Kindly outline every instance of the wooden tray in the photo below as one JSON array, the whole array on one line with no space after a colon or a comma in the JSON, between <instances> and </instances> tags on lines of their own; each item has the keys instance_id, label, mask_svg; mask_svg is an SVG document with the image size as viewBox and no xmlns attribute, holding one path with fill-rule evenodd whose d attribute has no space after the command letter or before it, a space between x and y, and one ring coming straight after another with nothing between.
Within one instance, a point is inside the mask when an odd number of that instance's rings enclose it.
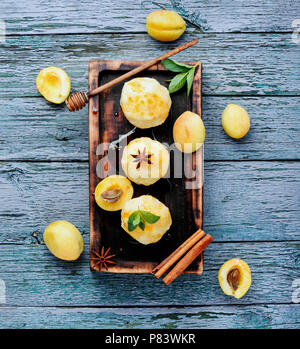
<instances>
[{"instance_id":1,"label":"wooden tray","mask_svg":"<svg viewBox=\"0 0 300 349\"><path fill-rule=\"evenodd\" d=\"M124 174L121 168L114 168L110 160L116 155L121 158L122 148L114 150L106 146L103 151L99 145L105 143L111 143L134 128L124 116L120 106L120 99L123 83L117 85L90 99L89 106L89 140L90 186L89 190L90 204L90 252L95 251L99 253L102 246L106 248L110 247L112 252L116 254L115 260L117 265L109 267L108 271L118 273L150 273L154 266L159 263L200 227L202 229L202 185L198 186L193 180L196 174L200 184L202 183L203 161L203 147L196 152L187 156L185 170L187 175L182 178L175 178L171 172L169 179L161 179L150 187L134 185L134 197L149 193L169 206L173 222L170 229L159 242L145 246L139 243L129 236L121 227L120 211L114 212L105 211L98 207L94 198L94 192L97 185L104 177L113 174ZM193 85L193 89L189 98L186 95L186 88L171 95L172 103L170 114L163 125L145 130L137 129L121 144L125 145L132 139L143 136L147 136L169 144L173 144L172 130L174 122L181 113L187 110L191 110L201 116L201 65L196 72ZM113 61L94 60L89 62L89 91L144 63L131 61ZM166 81L173 77L174 73L168 71L161 65L156 65L136 76L153 77L165 86L169 85ZM190 266L187 272L201 274L203 270L203 254ZM92 260L89 267L94 271L99 271ZM171 152L170 169L174 160L175 152ZM178 150L176 156L184 156ZM189 184L193 189L185 189Z\"/></svg>"}]
</instances>

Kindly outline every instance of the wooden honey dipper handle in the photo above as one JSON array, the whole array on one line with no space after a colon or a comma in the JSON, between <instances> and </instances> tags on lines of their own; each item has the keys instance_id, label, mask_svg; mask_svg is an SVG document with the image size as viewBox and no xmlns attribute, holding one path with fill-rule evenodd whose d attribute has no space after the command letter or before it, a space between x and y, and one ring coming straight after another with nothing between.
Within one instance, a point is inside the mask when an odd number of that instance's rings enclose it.
<instances>
[{"instance_id":1,"label":"wooden honey dipper handle","mask_svg":"<svg viewBox=\"0 0 300 349\"><path fill-rule=\"evenodd\" d=\"M154 59L130 71L91 91L87 93L83 92L77 92L69 96L66 101L66 105L70 111L73 111L81 109L86 105L90 97L95 95L125 80L130 77L131 77L140 72L149 68L154 65L159 63L164 60L194 45L198 42L198 39L193 39L193 40L182 45Z\"/></svg>"}]
</instances>

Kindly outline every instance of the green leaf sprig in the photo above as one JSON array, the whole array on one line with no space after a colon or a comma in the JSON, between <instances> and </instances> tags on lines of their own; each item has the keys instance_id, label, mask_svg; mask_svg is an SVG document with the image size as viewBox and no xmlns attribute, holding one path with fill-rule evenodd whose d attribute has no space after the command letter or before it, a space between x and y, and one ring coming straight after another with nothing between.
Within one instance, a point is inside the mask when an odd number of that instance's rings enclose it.
<instances>
[{"instance_id":1,"label":"green leaf sprig","mask_svg":"<svg viewBox=\"0 0 300 349\"><path fill-rule=\"evenodd\" d=\"M148 224L153 224L159 220L160 218L160 216L155 215L150 212L141 210L135 210L130 216L128 220L128 230L131 231L135 230L135 229L138 225L143 231L145 228L145 222L150 223Z\"/></svg>"},{"instance_id":2,"label":"green leaf sprig","mask_svg":"<svg viewBox=\"0 0 300 349\"><path fill-rule=\"evenodd\" d=\"M175 61L171 59L166 59L161 62L164 67L170 71L178 73L178 74L174 76L169 85L169 93L173 93L179 90L186 84L187 86L187 95L189 96L193 82L196 67L201 63L200 61L193 66L188 65Z\"/></svg>"}]
</instances>

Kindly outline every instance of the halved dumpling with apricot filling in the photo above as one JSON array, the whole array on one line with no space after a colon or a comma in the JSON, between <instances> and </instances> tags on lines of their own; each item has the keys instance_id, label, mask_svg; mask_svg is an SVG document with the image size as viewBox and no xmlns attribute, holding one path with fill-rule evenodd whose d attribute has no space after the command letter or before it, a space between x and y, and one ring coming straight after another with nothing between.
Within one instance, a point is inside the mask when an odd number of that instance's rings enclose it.
<instances>
[{"instance_id":1,"label":"halved dumpling with apricot filling","mask_svg":"<svg viewBox=\"0 0 300 349\"><path fill-rule=\"evenodd\" d=\"M131 183L126 177L119 175L111 175L100 182L97 186L95 192L95 199L99 207L105 210L110 211L114 211L121 210L127 201L131 199L133 195L133 188Z\"/></svg>"},{"instance_id":2,"label":"halved dumpling with apricot filling","mask_svg":"<svg viewBox=\"0 0 300 349\"><path fill-rule=\"evenodd\" d=\"M219 271L218 277L221 288L226 295L232 296L236 298L239 298L243 297L250 287L251 283L251 272L249 267L247 263L240 259L235 258L230 260L229 260L223 264Z\"/></svg>"}]
</instances>

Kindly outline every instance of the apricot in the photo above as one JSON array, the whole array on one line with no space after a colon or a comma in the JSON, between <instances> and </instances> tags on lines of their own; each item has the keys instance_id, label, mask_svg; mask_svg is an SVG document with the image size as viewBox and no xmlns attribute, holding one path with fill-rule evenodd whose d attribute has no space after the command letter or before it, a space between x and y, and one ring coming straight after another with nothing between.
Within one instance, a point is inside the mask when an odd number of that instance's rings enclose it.
<instances>
[{"instance_id":1,"label":"apricot","mask_svg":"<svg viewBox=\"0 0 300 349\"><path fill-rule=\"evenodd\" d=\"M186 23L180 15L173 11L163 10L158 10L149 14L147 18L146 25L146 29L149 35L153 38L160 41L166 42L173 41L179 38L184 32L186 27Z\"/></svg>"},{"instance_id":2,"label":"apricot","mask_svg":"<svg viewBox=\"0 0 300 349\"><path fill-rule=\"evenodd\" d=\"M95 192L95 199L98 206L105 210L110 211L114 211L121 210L127 201L131 199L134 191L131 183L126 177L119 175L111 175L100 182L97 186Z\"/></svg>"},{"instance_id":3,"label":"apricot","mask_svg":"<svg viewBox=\"0 0 300 349\"><path fill-rule=\"evenodd\" d=\"M38 90L43 96L47 100L53 103L58 104L62 103L66 100L70 93L71 85L70 79L66 72L60 68L56 67L48 67L41 70L37 77L36 81L36 85Z\"/></svg>"},{"instance_id":4,"label":"apricot","mask_svg":"<svg viewBox=\"0 0 300 349\"><path fill-rule=\"evenodd\" d=\"M247 263L240 259L235 258L230 260L229 260L223 264L219 271L218 276L219 283L221 288L226 295L232 296L238 299L244 296L250 287L251 285L251 272L249 267Z\"/></svg>"},{"instance_id":5,"label":"apricot","mask_svg":"<svg viewBox=\"0 0 300 349\"><path fill-rule=\"evenodd\" d=\"M248 114L245 109L240 106L236 104L228 104L223 112L222 117L222 124L225 131L230 137L237 139L244 137L250 129L250 119Z\"/></svg>"},{"instance_id":6,"label":"apricot","mask_svg":"<svg viewBox=\"0 0 300 349\"><path fill-rule=\"evenodd\" d=\"M82 237L78 229L70 222L61 220L62 221L55 221L48 225L44 232L43 237L45 243L47 247L53 255L60 259L69 261L78 259L83 251L84 247L84 242Z\"/></svg>"},{"instance_id":7,"label":"apricot","mask_svg":"<svg viewBox=\"0 0 300 349\"><path fill-rule=\"evenodd\" d=\"M178 117L174 125L173 130L173 137L176 147L181 151L185 153L191 153L199 149L203 143L205 139L205 128L202 120L199 115L189 111L186 111Z\"/></svg>"}]
</instances>

